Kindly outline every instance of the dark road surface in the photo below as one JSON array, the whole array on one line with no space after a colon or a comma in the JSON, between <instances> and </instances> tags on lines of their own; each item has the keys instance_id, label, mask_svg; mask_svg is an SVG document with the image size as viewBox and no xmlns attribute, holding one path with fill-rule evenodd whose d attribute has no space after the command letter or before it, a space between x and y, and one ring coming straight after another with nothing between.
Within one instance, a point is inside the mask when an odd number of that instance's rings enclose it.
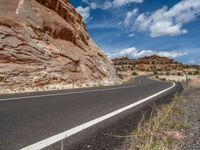
<instances>
[{"instance_id":1,"label":"dark road surface","mask_svg":"<svg viewBox=\"0 0 200 150\"><path fill-rule=\"evenodd\" d=\"M127 85L103 88L100 89L94 88L66 92L52 93L37 94L35 93L23 95L16 95L16 100L14 96L4 96L0 97L0 150L13 150L25 148L28 146L55 135L100 117L138 101L173 86L172 83L163 82L151 80L146 77L142 78L142 83L138 84L134 83L127 84ZM104 119L103 123L107 121Z\"/></svg>"}]
</instances>

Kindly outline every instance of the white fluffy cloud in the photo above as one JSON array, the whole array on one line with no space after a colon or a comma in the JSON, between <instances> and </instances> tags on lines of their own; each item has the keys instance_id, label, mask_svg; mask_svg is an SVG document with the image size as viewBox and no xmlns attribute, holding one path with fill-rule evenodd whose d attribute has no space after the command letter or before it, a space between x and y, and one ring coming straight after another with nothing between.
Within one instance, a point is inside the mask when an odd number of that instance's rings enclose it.
<instances>
[{"instance_id":1,"label":"white fluffy cloud","mask_svg":"<svg viewBox=\"0 0 200 150\"><path fill-rule=\"evenodd\" d=\"M198 0L183 0L175 5L171 8L169 10L169 8L165 6L151 13L147 12L142 14L137 17L135 22L134 25L135 29L137 29L141 31L146 31L150 32L150 36L152 37L169 36L174 36L184 34L188 32L186 29L183 29L183 25L192 21L196 19L200 14L200 1Z\"/></svg>"},{"instance_id":2,"label":"white fluffy cloud","mask_svg":"<svg viewBox=\"0 0 200 150\"><path fill-rule=\"evenodd\" d=\"M76 10L82 17L84 22L88 22L87 21L90 17L90 8L88 7L82 8L84 7L80 6L76 8Z\"/></svg>"},{"instance_id":3,"label":"white fluffy cloud","mask_svg":"<svg viewBox=\"0 0 200 150\"><path fill-rule=\"evenodd\" d=\"M124 22L125 26L127 26L131 24L133 20L133 17L138 13L138 9L136 9L138 8L134 9L131 11L127 12Z\"/></svg>"},{"instance_id":4,"label":"white fluffy cloud","mask_svg":"<svg viewBox=\"0 0 200 150\"><path fill-rule=\"evenodd\" d=\"M130 47L132 48L128 48L114 53L107 53L107 55L111 58L116 58L129 56L127 57L132 58L138 58L146 56L157 55L171 58L175 58L183 56L187 54L188 53L183 52L173 51L164 51L148 50L139 50L134 47Z\"/></svg>"},{"instance_id":5,"label":"white fluffy cloud","mask_svg":"<svg viewBox=\"0 0 200 150\"><path fill-rule=\"evenodd\" d=\"M195 64L197 62L195 60L191 60L187 63L191 64Z\"/></svg>"},{"instance_id":6,"label":"white fluffy cloud","mask_svg":"<svg viewBox=\"0 0 200 150\"><path fill-rule=\"evenodd\" d=\"M104 2L102 9L103 8L104 9L108 9L112 7L113 6L112 2L108 1L109 2Z\"/></svg>"},{"instance_id":7,"label":"white fluffy cloud","mask_svg":"<svg viewBox=\"0 0 200 150\"><path fill-rule=\"evenodd\" d=\"M142 0L114 0L113 3L114 6L118 7L131 3L141 3L144 1Z\"/></svg>"},{"instance_id":8,"label":"white fluffy cloud","mask_svg":"<svg viewBox=\"0 0 200 150\"><path fill-rule=\"evenodd\" d=\"M90 3L91 10L92 9L96 9L98 7L96 3L94 2Z\"/></svg>"},{"instance_id":9,"label":"white fluffy cloud","mask_svg":"<svg viewBox=\"0 0 200 150\"><path fill-rule=\"evenodd\" d=\"M87 3L90 7L90 8L94 10L97 9L101 9L105 10L110 8L113 7L113 3L109 1L107 1L105 2L100 4L95 2Z\"/></svg>"},{"instance_id":10,"label":"white fluffy cloud","mask_svg":"<svg viewBox=\"0 0 200 150\"><path fill-rule=\"evenodd\" d=\"M89 0L83 0L81 1L89 5L91 9L101 9L106 10L104 9L114 8L121 7L127 4L134 3L141 3L144 1L142 0L109 0L102 2L99 3L98 1L92 1L92 2Z\"/></svg>"},{"instance_id":11,"label":"white fluffy cloud","mask_svg":"<svg viewBox=\"0 0 200 150\"><path fill-rule=\"evenodd\" d=\"M130 37L134 37L136 35L133 33L131 33L127 36Z\"/></svg>"},{"instance_id":12,"label":"white fluffy cloud","mask_svg":"<svg viewBox=\"0 0 200 150\"><path fill-rule=\"evenodd\" d=\"M189 60L188 63L189 64L200 65L200 59L191 59L193 60Z\"/></svg>"}]
</instances>

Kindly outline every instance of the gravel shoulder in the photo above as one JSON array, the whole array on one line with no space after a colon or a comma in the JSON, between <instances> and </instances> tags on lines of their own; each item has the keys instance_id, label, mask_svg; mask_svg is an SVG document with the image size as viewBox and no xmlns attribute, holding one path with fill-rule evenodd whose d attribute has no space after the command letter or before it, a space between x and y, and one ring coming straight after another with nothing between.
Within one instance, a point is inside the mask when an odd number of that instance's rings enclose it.
<instances>
[{"instance_id":1,"label":"gravel shoulder","mask_svg":"<svg viewBox=\"0 0 200 150\"><path fill-rule=\"evenodd\" d=\"M123 145L121 149L126 150L172 150L170 149L177 150L200 150L200 82L196 80L191 80L187 86L183 85L184 87L184 91L180 95L176 95L171 103L160 106L156 106L154 110L151 115L151 117L145 120L141 120L136 130L129 134Z\"/></svg>"},{"instance_id":2,"label":"gravel shoulder","mask_svg":"<svg viewBox=\"0 0 200 150\"><path fill-rule=\"evenodd\" d=\"M178 121L182 122L185 121L187 125L187 127L184 131L183 129L183 135L184 133L185 137L181 142L181 149L188 150L188 149L193 150L199 150L200 148L200 86L198 87L190 87L185 93L184 91L183 99L180 103L180 107L182 107L182 109L183 113L179 116L178 117Z\"/></svg>"}]
</instances>

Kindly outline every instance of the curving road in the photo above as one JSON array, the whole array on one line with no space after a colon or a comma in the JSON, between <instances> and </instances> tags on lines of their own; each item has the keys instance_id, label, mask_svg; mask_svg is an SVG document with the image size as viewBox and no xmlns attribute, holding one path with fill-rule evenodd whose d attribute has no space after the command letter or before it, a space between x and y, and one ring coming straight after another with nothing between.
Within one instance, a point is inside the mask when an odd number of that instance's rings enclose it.
<instances>
[{"instance_id":1,"label":"curving road","mask_svg":"<svg viewBox=\"0 0 200 150\"><path fill-rule=\"evenodd\" d=\"M53 92L33 93L17 95L3 96L0 97L0 150L7 150L26 149L28 150L45 148L61 140L66 137L70 140L74 135L79 134L81 135L82 129L90 130L91 127L95 126L98 128L99 123L103 124L110 120L115 120L120 113L136 109L139 105L144 104L153 99L170 91L175 89L175 84L164 82L151 80L145 77L141 77L142 82L139 84L136 82L132 82L128 84L119 86L112 86L105 88L95 88L72 90Z\"/></svg>"}]
</instances>

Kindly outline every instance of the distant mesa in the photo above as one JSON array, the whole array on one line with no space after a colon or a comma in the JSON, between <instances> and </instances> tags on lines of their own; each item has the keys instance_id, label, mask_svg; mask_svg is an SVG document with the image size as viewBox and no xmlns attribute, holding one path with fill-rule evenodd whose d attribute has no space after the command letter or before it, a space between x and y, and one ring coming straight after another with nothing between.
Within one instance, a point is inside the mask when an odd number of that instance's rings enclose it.
<instances>
[{"instance_id":1,"label":"distant mesa","mask_svg":"<svg viewBox=\"0 0 200 150\"><path fill-rule=\"evenodd\" d=\"M130 59L126 57L116 58L112 59L112 60L114 64L121 63L139 64L164 64L179 63L177 62L176 62L172 59L166 57L162 57L157 55L152 55L150 56L146 56L136 59Z\"/></svg>"},{"instance_id":2,"label":"distant mesa","mask_svg":"<svg viewBox=\"0 0 200 150\"><path fill-rule=\"evenodd\" d=\"M114 63L115 68L118 72L123 71L121 72L132 71L136 71L155 72L159 72L167 74L173 73L171 74L177 75L177 72L179 72L178 74L188 73L190 74L194 74L195 72L195 70L199 70L200 68L200 66L194 65L186 65L178 62L172 59L166 57L162 57L157 55L154 55L150 56L146 56L141 58L135 59L130 59L126 57L112 59L113 65Z\"/></svg>"}]
</instances>

